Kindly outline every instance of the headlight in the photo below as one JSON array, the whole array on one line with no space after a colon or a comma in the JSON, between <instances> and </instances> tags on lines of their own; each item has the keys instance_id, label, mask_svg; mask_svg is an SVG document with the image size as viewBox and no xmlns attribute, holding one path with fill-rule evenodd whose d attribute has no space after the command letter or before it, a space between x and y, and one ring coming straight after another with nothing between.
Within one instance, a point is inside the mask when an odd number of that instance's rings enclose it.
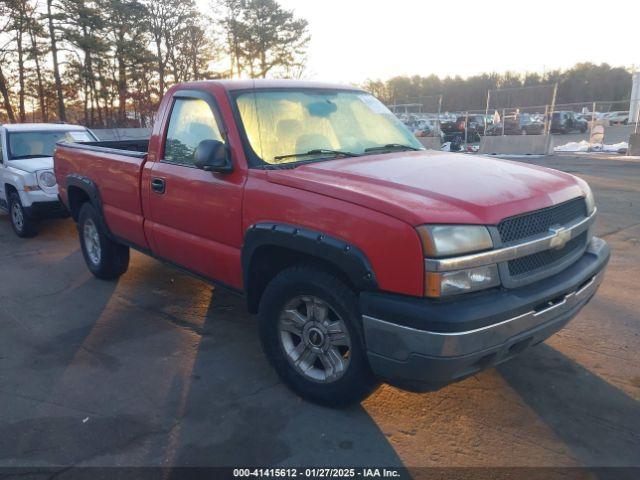
<instances>
[{"instance_id":1,"label":"headlight","mask_svg":"<svg viewBox=\"0 0 640 480\"><path fill-rule=\"evenodd\" d=\"M49 171L40 171L37 176L38 182L42 187L51 188L56 186L56 178L53 172Z\"/></svg>"},{"instance_id":2,"label":"headlight","mask_svg":"<svg viewBox=\"0 0 640 480\"><path fill-rule=\"evenodd\" d=\"M586 193L585 200L587 207L588 214L591 215L595 209L596 205L595 206L595 201L593 193L590 187L586 186Z\"/></svg>"},{"instance_id":3,"label":"headlight","mask_svg":"<svg viewBox=\"0 0 640 480\"><path fill-rule=\"evenodd\" d=\"M471 292L497 286L500 284L497 266L496 264L464 270L440 273L432 272L427 272L425 280L425 295L428 297L441 297Z\"/></svg>"},{"instance_id":4,"label":"headlight","mask_svg":"<svg viewBox=\"0 0 640 480\"><path fill-rule=\"evenodd\" d=\"M424 225L416 228L421 239L425 256L433 258L444 257L477 252L493 248L493 243L491 237L487 228L483 226L469 225Z\"/></svg>"}]
</instances>

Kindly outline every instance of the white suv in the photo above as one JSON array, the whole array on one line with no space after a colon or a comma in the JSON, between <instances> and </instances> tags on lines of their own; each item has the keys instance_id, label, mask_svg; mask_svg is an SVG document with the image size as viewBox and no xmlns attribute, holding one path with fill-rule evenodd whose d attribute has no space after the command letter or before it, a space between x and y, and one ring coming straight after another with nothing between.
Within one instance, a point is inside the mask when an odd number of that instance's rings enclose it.
<instances>
[{"instance_id":1,"label":"white suv","mask_svg":"<svg viewBox=\"0 0 640 480\"><path fill-rule=\"evenodd\" d=\"M68 214L58 199L58 188L53 170L53 152L58 141L92 142L97 140L94 134L85 127L65 124L18 124L0 125L0 210L5 210L10 214L11 224L16 234L21 237L29 237L36 234L38 220L42 218L63 217Z\"/></svg>"}]
</instances>

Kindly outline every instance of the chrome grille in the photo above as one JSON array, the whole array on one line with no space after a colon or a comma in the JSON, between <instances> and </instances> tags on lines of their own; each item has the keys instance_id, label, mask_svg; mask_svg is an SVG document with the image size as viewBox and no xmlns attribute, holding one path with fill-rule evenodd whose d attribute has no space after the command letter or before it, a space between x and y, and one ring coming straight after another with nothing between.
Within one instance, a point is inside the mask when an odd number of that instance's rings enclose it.
<instances>
[{"instance_id":1,"label":"chrome grille","mask_svg":"<svg viewBox=\"0 0 640 480\"><path fill-rule=\"evenodd\" d=\"M547 233L550 227L560 225L565 225L581 218L586 218L587 214L587 209L585 199L581 197L554 206L505 219L500 222L497 228L503 243L508 243L528 238L538 234Z\"/></svg>"},{"instance_id":2,"label":"chrome grille","mask_svg":"<svg viewBox=\"0 0 640 480\"><path fill-rule=\"evenodd\" d=\"M585 246L588 232L586 231L569 241L563 248L555 250L556 249L547 250L509 261L508 266L509 274L513 277L517 277L524 274L530 274L540 270L554 266L554 264L561 262L564 258L569 256Z\"/></svg>"}]
</instances>

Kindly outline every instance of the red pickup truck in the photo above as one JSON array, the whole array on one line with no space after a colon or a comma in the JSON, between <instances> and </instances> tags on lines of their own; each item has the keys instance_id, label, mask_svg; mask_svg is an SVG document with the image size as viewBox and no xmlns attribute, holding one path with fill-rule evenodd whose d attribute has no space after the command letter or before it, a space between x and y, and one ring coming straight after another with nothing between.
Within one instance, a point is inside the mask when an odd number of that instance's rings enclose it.
<instances>
[{"instance_id":1,"label":"red pickup truck","mask_svg":"<svg viewBox=\"0 0 640 480\"><path fill-rule=\"evenodd\" d=\"M357 402L366 396L380 380L411 389L429 389L450 383L506 360L540 342L565 325L591 299L600 283L611 252L605 241L592 236L596 209L589 185L570 174L504 160L426 150L377 99L357 88L295 81L207 81L173 86L162 100L150 141L60 143L55 153L55 171L62 200L77 223L86 265L97 278L114 279L126 272L132 247L245 296L249 312L258 314L259 333L267 356L285 383L305 398L332 406Z\"/></svg>"}]
</instances>

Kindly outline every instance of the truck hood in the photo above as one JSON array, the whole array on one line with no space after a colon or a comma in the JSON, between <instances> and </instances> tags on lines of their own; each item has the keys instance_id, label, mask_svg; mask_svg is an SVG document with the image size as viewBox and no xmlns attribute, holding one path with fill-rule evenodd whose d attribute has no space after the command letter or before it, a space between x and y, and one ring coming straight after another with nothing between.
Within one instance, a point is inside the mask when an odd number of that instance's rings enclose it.
<instances>
[{"instance_id":1,"label":"truck hood","mask_svg":"<svg viewBox=\"0 0 640 480\"><path fill-rule=\"evenodd\" d=\"M53 169L53 157L38 157L36 158L22 159L9 161L9 166L21 170L31 173L41 170Z\"/></svg>"},{"instance_id":2,"label":"truck hood","mask_svg":"<svg viewBox=\"0 0 640 480\"><path fill-rule=\"evenodd\" d=\"M268 171L269 182L313 192L355 204L387 214L413 225L428 223L479 224L494 225L504 218L554 205L585 194L582 181L569 174L533 165L482 156L431 151L426 150L331 160L303 165L295 168Z\"/></svg>"}]
</instances>

